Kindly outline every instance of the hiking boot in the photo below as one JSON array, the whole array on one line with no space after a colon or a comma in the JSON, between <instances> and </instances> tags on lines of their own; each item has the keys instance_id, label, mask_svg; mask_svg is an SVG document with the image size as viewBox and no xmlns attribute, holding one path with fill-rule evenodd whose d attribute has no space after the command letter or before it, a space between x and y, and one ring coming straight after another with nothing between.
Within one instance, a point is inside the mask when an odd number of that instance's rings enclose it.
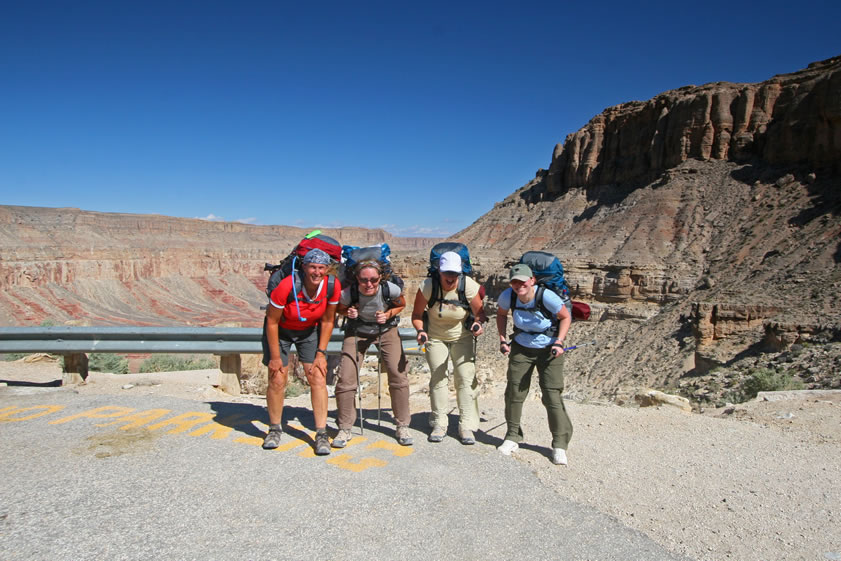
<instances>
[{"instance_id":1,"label":"hiking boot","mask_svg":"<svg viewBox=\"0 0 841 561\"><path fill-rule=\"evenodd\" d=\"M439 425L434 425L428 439L429 442L438 443L442 442L446 434L446 428L442 427Z\"/></svg>"},{"instance_id":2,"label":"hiking boot","mask_svg":"<svg viewBox=\"0 0 841 561\"><path fill-rule=\"evenodd\" d=\"M277 425L275 426L271 426L266 436L262 445L262 448L268 450L277 448L280 444L282 435L282 431L281 426Z\"/></svg>"},{"instance_id":3,"label":"hiking boot","mask_svg":"<svg viewBox=\"0 0 841 561\"><path fill-rule=\"evenodd\" d=\"M504 455L509 456L519 448L519 444L513 441L506 439L498 448L499 452Z\"/></svg>"},{"instance_id":4,"label":"hiking boot","mask_svg":"<svg viewBox=\"0 0 841 561\"><path fill-rule=\"evenodd\" d=\"M461 443L464 445L474 445L476 441L474 435L473 431L464 429L466 430L460 430L459 432Z\"/></svg>"},{"instance_id":5,"label":"hiking boot","mask_svg":"<svg viewBox=\"0 0 841 561\"><path fill-rule=\"evenodd\" d=\"M328 455L331 453L330 442L328 437L326 431L322 432L317 432L315 439L315 455Z\"/></svg>"},{"instance_id":6,"label":"hiking boot","mask_svg":"<svg viewBox=\"0 0 841 561\"><path fill-rule=\"evenodd\" d=\"M552 460L553 464L560 465L567 465L567 457L564 449L558 448L553 448Z\"/></svg>"},{"instance_id":7,"label":"hiking boot","mask_svg":"<svg viewBox=\"0 0 841 561\"><path fill-rule=\"evenodd\" d=\"M352 434L350 429L339 429L337 435L333 438L332 445L333 448L344 448L347 444L352 438Z\"/></svg>"},{"instance_id":8,"label":"hiking boot","mask_svg":"<svg viewBox=\"0 0 841 561\"><path fill-rule=\"evenodd\" d=\"M395 433L395 437L398 443L402 446L411 446L413 443L413 439L410 435L407 426L398 426Z\"/></svg>"}]
</instances>

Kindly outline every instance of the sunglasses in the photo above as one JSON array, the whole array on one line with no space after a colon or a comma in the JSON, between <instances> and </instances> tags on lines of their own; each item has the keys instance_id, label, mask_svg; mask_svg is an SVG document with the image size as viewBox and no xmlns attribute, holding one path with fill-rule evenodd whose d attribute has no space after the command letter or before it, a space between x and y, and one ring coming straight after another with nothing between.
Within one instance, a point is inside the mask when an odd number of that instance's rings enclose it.
<instances>
[{"instance_id":1,"label":"sunglasses","mask_svg":"<svg viewBox=\"0 0 841 561\"><path fill-rule=\"evenodd\" d=\"M357 279L360 284L369 284L373 285L378 283L381 279L378 277L361 277Z\"/></svg>"}]
</instances>

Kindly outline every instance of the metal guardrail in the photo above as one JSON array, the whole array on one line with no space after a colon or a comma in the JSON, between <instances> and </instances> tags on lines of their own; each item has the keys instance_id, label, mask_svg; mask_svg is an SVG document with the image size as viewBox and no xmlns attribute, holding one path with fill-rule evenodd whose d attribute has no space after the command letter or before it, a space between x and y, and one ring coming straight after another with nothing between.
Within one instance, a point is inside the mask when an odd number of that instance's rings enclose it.
<instances>
[{"instance_id":1,"label":"metal guardrail","mask_svg":"<svg viewBox=\"0 0 841 561\"><path fill-rule=\"evenodd\" d=\"M261 328L149 327L75 327L58 326L54 327L0 327L0 353L33 353L40 352L60 354L77 353L186 353L226 355L231 354L262 354ZM421 354L416 342L416 333L414 329L398 329L407 356ZM337 328L333 332L327 348L328 354L340 354L344 333ZM372 345L367 352L375 355L376 348Z\"/></svg>"},{"instance_id":2,"label":"metal guardrail","mask_svg":"<svg viewBox=\"0 0 841 561\"><path fill-rule=\"evenodd\" d=\"M63 384L69 384L83 382L88 373L88 359L86 353L187 353L219 355L221 376L219 386L230 394L238 395L240 391L241 365L241 354L262 354L262 328L142 327L58 327L0 327L0 354L15 353L42 353L60 354L64 356ZM418 355L422 353L416 342L416 333L414 329L398 329L406 355ZM333 330L326 350L328 355L340 355L344 334L339 328ZM376 355L376 347L371 345L366 353Z\"/></svg>"}]
</instances>

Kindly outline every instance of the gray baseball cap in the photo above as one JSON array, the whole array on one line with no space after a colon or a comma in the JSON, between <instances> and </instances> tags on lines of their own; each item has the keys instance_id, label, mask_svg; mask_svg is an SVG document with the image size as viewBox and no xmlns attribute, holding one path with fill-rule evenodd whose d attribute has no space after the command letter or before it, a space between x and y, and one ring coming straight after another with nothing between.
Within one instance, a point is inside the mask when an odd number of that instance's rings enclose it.
<instances>
[{"instance_id":1,"label":"gray baseball cap","mask_svg":"<svg viewBox=\"0 0 841 561\"><path fill-rule=\"evenodd\" d=\"M527 265L523 264L517 264L512 267L510 271L509 277L509 281L517 280L524 282L528 280L533 277L532 270Z\"/></svg>"}]
</instances>

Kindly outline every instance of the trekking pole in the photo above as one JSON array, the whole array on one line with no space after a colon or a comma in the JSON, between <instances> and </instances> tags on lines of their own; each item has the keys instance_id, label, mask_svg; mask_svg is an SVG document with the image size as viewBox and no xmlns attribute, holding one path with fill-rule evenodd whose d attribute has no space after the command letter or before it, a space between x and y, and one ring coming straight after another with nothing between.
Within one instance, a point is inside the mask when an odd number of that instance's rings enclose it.
<instances>
[{"instance_id":1,"label":"trekking pole","mask_svg":"<svg viewBox=\"0 0 841 561\"><path fill-rule=\"evenodd\" d=\"M378 424L378 427L381 426L381 381L382 353L381 342L382 328L382 324L378 324L378 336L377 340L378 356L377 374L378 384L378 416L377 420Z\"/></svg>"},{"instance_id":2,"label":"trekking pole","mask_svg":"<svg viewBox=\"0 0 841 561\"><path fill-rule=\"evenodd\" d=\"M564 352L566 352L580 348L585 346L597 344L595 340L594 340L590 342L587 342L572 346L564 348Z\"/></svg>"},{"instance_id":3,"label":"trekking pole","mask_svg":"<svg viewBox=\"0 0 841 561\"><path fill-rule=\"evenodd\" d=\"M358 339L355 329L354 328L353 342L354 362L357 380L358 406L360 434L364 436L364 426L362 402L362 395L361 380L359 364Z\"/></svg>"}]
</instances>

